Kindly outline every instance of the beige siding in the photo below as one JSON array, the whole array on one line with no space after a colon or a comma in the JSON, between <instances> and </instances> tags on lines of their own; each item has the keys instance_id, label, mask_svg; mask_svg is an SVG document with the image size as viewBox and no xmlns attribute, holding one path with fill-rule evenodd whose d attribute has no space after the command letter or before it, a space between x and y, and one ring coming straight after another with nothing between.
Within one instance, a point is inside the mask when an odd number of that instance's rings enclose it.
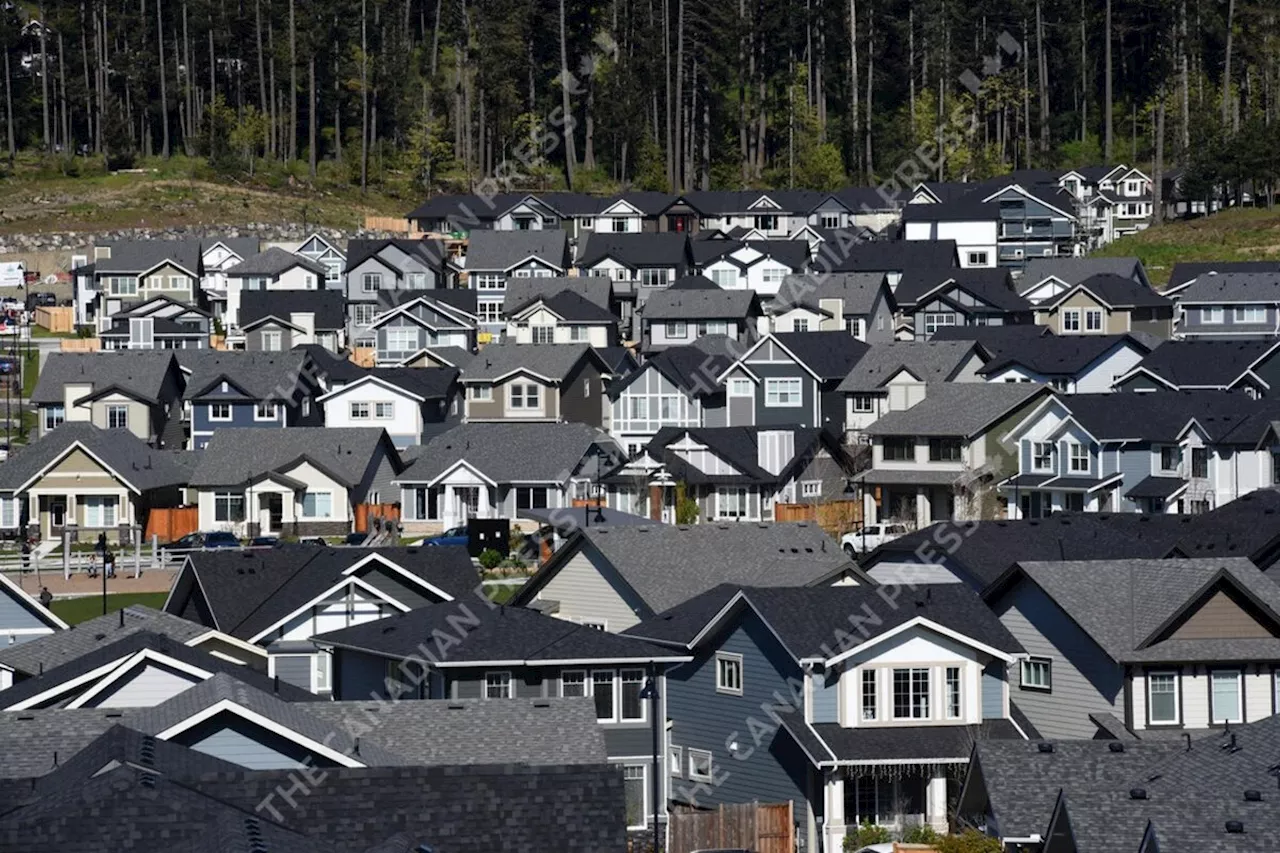
<instances>
[{"instance_id":1,"label":"beige siding","mask_svg":"<svg viewBox=\"0 0 1280 853\"><path fill-rule=\"evenodd\" d=\"M94 425L102 429L109 429L108 414L108 408L115 406L125 406L128 411L128 431L135 436L144 441L149 441L152 437L150 419L150 408L144 404L116 394L93 402L91 420Z\"/></svg>"},{"instance_id":2,"label":"beige siding","mask_svg":"<svg viewBox=\"0 0 1280 853\"><path fill-rule=\"evenodd\" d=\"M1084 332L1082 313L1081 332L1064 332L1062 325L1062 313L1064 309L1101 309L1104 314L1103 330L1092 334L1121 334L1129 331L1129 319L1128 312L1124 310L1112 311L1101 305L1086 293L1078 292L1050 311L1037 313L1036 322L1043 325L1049 325L1056 334L1080 334Z\"/></svg>"},{"instance_id":3,"label":"beige siding","mask_svg":"<svg viewBox=\"0 0 1280 853\"><path fill-rule=\"evenodd\" d=\"M60 486L64 482L74 482L76 489L85 488L108 488L120 485L118 481L109 474L85 452L77 448L71 451L65 458L45 474L45 481L40 485L50 488Z\"/></svg>"},{"instance_id":4,"label":"beige siding","mask_svg":"<svg viewBox=\"0 0 1280 853\"><path fill-rule=\"evenodd\" d=\"M579 549L544 586L537 598L560 602L558 617L577 622L586 621L603 622L609 632L620 632L638 623L639 619L622 595L601 572L588 554Z\"/></svg>"},{"instance_id":5,"label":"beige siding","mask_svg":"<svg viewBox=\"0 0 1280 853\"><path fill-rule=\"evenodd\" d=\"M1277 635L1263 625L1224 590L1219 590L1204 603L1170 634L1170 639L1221 639L1270 638Z\"/></svg>"}]
</instances>

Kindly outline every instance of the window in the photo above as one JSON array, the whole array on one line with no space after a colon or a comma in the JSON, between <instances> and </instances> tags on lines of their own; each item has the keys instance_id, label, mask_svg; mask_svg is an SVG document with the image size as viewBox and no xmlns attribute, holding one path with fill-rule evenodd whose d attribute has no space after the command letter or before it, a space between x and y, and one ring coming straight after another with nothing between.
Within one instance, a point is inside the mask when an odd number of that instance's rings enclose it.
<instances>
[{"instance_id":1,"label":"window","mask_svg":"<svg viewBox=\"0 0 1280 853\"><path fill-rule=\"evenodd\" d=\"M1178 472L1182 461L1182 451L1181 447L1175 446L1166 446L1160 448L1160 470L1163 472Z\"/></svg>"},{"instance_id":2,"label":"window","mask_svg":"<svg viewBox=\"0 0 1280 853\"><path fill-rule=\"evenodd\" d=\"M1032 689L1050 691L1052 686L1051 675L1051 659L1043 657L1030 657L1022 661L1021 668L1021 687L1025 689Z\"/></svg>"},{"instance_id":3,"label":"window","mask_svg":"<svg viewBox=\"0 0 1280 853\"><path fill-rule=\"evenodd\" d=\"M350 419L355 420L365 420L370 418L370 404L367 402L351 402L349 405L349 411Z\"/></svg>"},{"instance_id":4,"label":"window","mask_svg":"<svg viewBox=\"0 0 1280 853\"><path fill-rule=\"evenodd\" d=\"M1224 309L1221 307L1206 307L1201 309L1201 322L1205 324L1220 324L1224 322Z\"/></svg>"},{"instance_id":5,"label":"window","mask_svg":"<svg viewBox=\"0 0 1280 853\"><path fill-rule=\"evenodd\" d=\"M84 525L88 528L107 528L114 527L117 523L118 498L114 496L83 496L82 500L84 508Z\"/></svg>"},{"instance_id":6,"label":"window","mask_svg":"<svg viewBox=\"0 0 1280 853\"><path fill-rule=\"evenodd\" d=\"M1069 512L1084 512L1084 493L1078 492L1066 492L1064 495L1064 509Z\"/></svg>"},{"instance_id":7,"label":"window","mask_svg":"<svg viewBox=\"0 0 1280 853\"><path fill-rule=\"evenodd\" d=\"M723 519L742 519L747 517L747 490L743 488L723 488L716 491L716 517Z\"/></svg>"},{"instance_id":8,"label":"window","mask_svg":"<svg viewBox=\"0 0 1280 853\"><path fill-rule=\"evenodd\" d=\"M1180 720L1180 713L1178 697L1178 675L1174 672L1149 672L1147 678L1148 722L1154 725L1177 725Z\"/></svg>"},{"instance_id":9,"label":"window","mask_svg":"<svg viewBox=\"0 0 1280 853\"><path fill-rule=\"evenodd\" d=\"M717 692L743 695L743 660L741 655L726 653L716 653L716 686Z\"/></svg>"},{"instance_id":10,"label":"window","mask_svg":"<svg viewBox=\"0 0 1280 853\"><path fill-rule=\"evenodd\" d=\"M813 481L803 481L800 485L800 492L802 497L807 498L816 498L821 497L822 491L822 482L818 480Z\"/></svg>"},{"instance_id":11,"label":"window","mask_svg":"<svg viewBox=\"0 0 1280 853\"><path fill-rule=\"evenodd\" d=\"M468 387L469 396L472 400L481 401L491 401L493 398L493 389L491 385L472 385Z\"/></svg>"},{"instance_id":12,"label":"window","mask_svg":"<svg viewBox=\"0 0 1280 853\"><path fill-rule=\"evenodd\" d=\"M1066 309L1062 311L1062 328L1063 332L1079 332L1081 329L1081 309Z\"/></svg>"},{"instance_id":13,"label":"window","mask_svg":"<svg viewBox=\"0 0 1280 853\"><path fill-rule=\"evenodd\" d=\"M254 417L255 421L276 421L278 418L278 412L277 403L269 401L256 403Z\"/></svg>"},{"instance_id":14,"label":"window","mask_svg":"<svg viewBox=\"0 0 1280 853\"><path fill-rule=\"evenodd\" d=\"M954 314L934 313L926 313L924 316L924 328L926 337L930 337L940 328L944 326L952 326L956 325L956 318Z\"/></svg>"},{"instance_id":15,"label":"window","mask_svg":"<svg viewBox=\"0 0 1280 853\"><path fill-rule=\"evenodd\" d=\"M1266 312L1264 306L1241 306L1234 309L1234 322L1242 324L1257 324L1266 322Z\"/></svg>"},{"instance_id":16,"label":"window","mask_svg":"<svg viewBox=\"0 0 1280 853\"><path fill-rule=\"evenodd\" d=\"M625 764L623 768L624 789L626 809L626 822L629 829L643 828L647 825L646 816L647 812L646 797L648 787L646 784L647 766L643 764Z\"/></svg>"},{"instance_id":17,"label":"window","mask_svg":"<svg viewBox=\"0 0 1280 853\"><path fill-rule=\"evenodd\" d=\"M668 769L671 776L680 779L683 775L683 751L681 747L676 745L668 745Z\"/></svg>"},{"instance_id":18,"label":"window","mask_svg":"<svg viewBox=\"0 0 1280 853\"><path fill-rule=\"evenodd\" d=\"M528 487L520 486L515 489L517 510L544 509L548 507L548 490L544 487Z\"/></svg>"},{"instance_id":19,"label":"window","mask_svg":"<svg viewBox=\"0 0 1280 853\"><path fill-rule=\"evenodd\" d=\"M774 266L767 266L762 268L761 279L763 285L780 287L788 271L786 268Z\"/></svg>"},{"instance_id":20,"label":"window","mask_svg":"<svg viewBox=\"0 0 1280 853\"><path fill-rule=\"evenodd\" d=\"M961 668L952 666L945 669L945 711L947 719L959 719L962 713L961 700Z\"/></svg>"},{"instance_id":21,"label":"window","mask_svg":"<svg viewBox=\"0 0 1280 853\"><path fill-rule=\"evenodd\" d=\"M802 407L802 387L800 378L767 378L765 382L765 399L767 407Z\"/></svg>"},{"instance_id":22,"label":"window","mask_svg":"<svg viewBox=\"0 0 1280 853\"><path fill-rule=\"evenodd\" d=\"M561 697L584 697L588 695L586 676L586 671L579 670L577 671L562 671L561 676Z\"/></svg>"},{"instance_id":23,"label":"window","mask_svg":"<svg viewBox=\"0 0 1280 853\"><path fill-rule=\"evenodd\" d=\"M55 429L65 421L65 408L61 405L52 405L43 408L44 424L44 429L47 431Z\"/></svg>"},{"instance_id":24,"label":"window","mask_svg":"<svg viewBox=\"0 0 1280 853\"><path fill-rule=\"evenodd\" d=\"M644 682L644 670L621 670L621 711L620 720L625 721L644 721L646 717L644 703L640 696Z\"/></svg>"},{"instance_id":25,"label":"window","mask_svg":"<svg viewBox=\"0 0 1280 853\"><path fill-rule=\"evenodd\" d=\"M137 296L138 292L138 279L135 277L111 277L106 279L108 294L114 296L128 297Z\"/></svg>"},{"instance_id":26,"label":"window","mask_svg":"<svg viewBox=\"0 0 1280 853\"><path fill-rule=\"evenodd\" d=\"M128 407L125 405L109 405L106 410L107 416L107 425L109 429L128 429Z\"/></svg>"},{"instance_id":27,"label":"window","mask_svg":"<svg viewBox=\"0 0 1280 853\"><path fill-rule=\"evenodd\" d=\"M797 318L793 320L793 332L809 332L809 320L806 318Z\"/></svg>"},{"instance_id":28,"label":"window","mask_svg":"<svg viewBox=\"0 0 1280 853\"><path fill-rule=\"evenodd\" d=\"M755 229L763 231L768 230L774 230L777 226L777 217L770 215L754 216L754 225Z\"/></svg>"},{"instance_id":29,"label":"window","mask_svg":"<svg viewBox=\"0 0 1280 853\"><path fill-rule=\"evenodd\" d=\"M420 290L426 288L426 273L416 272L414 273L409 273L407 277L408 285L408 289Z\"/></svg>"},{"instance_id":30,"label":"window","mask_svg":"<svg viewBox=\"0 0 1280 853\"><path fill-rule=\"evenodd\" d=\"M1055 446L1050 442L1034 442L1032 448L1032 468L1036 471L1052 471L1054 467Z\"/></svg>"},{"instance_id":31,"label":"window","mask_svg":"<svg viewBox=\"0 0 1280 853\"><path fill-rule=\"evenodd\" d=\"M962 441L957 438L930 438L929 443L929 455L930 461L941 462L962 462Z\"/></svg>"},{"instance_id":32,"label":"window","mask_svg":"<svg viewBox=\"0 0 1280 853\"><path fill-rule=\"evenodd\" d=\"M729 381L729 395L736 397L745 397L754 396L751 379L734 378Z\"/></svg>"},{"instance_id":33,"label":"window","mask_svg":"<svg viewBox=\"0 0 1280 853\"><path fill-rule=\"evenodd\" d=\"M579 325L571 325L569 328L569 338L571 342L586 342L589 338L589 330L587 326Z\"/></svg>"},{"instance_id":34,"label":"window","mask_svg":"<svg viewBox=\"0 0 1280 853\"><path fill-rule=\"evenodd\" d=\"M888 461L915 461L915 437L900 437L888 436L883 439L883 458Z\"/></svg>"},{"instance_id":35,"label":"window","mask_svg":"<svg viewBox=\"0 0 1280 853\"><path fill-rule=\"evenodd\" d=\"M510 409L536 410L541 408L540 399L540 386L530 383L513 383L509 388L509 405Z\"/></svg>"},{"instance_id":36,"label":"window","mask_svg":"<svg viewBox=\"0 0 1280 853\"><path fill-rule=\"evenodd\" d=\"M1237 670L1213 670L1211 674L1211 724L1243 722L1241 694L1241 672Z\"/></svg>"},{"instance_id":37,"label":"window","mask_svg":"<svg viewBox=\"0 0 1280 853\"><path fill-rule=\"evenodd\" d=\"M214 521L219 522L226 522L230 523L241 522L245 521L245 499L243 493L220 492L214 494Z\"/></svg>"},{"instance_id":38,"label":"window","mask_svg":"<svg viewBox=\"0 0 1280 853\"><path fill-rule=\"evenodd\" d=\"M531 325L530 327L532 344L550 344L554 342L554 337L555 327L551 325Z\"/></svg>"},{"instance_id":39,"label":"window","mask_svg":"<svg viewBox=\"0 0 1280 853\"><path fill-rule=\"evenodd\" d=\"M208 416L210 421L232 421L232 409L230 403L211 403L208 408Z\"/></svg>"},{"instance_id":40,"label":"window","mask_svg":"<svg viewBox=\"0 0 1280 853\"><path fill-rule=\"evenodd\" d=\"M591 381L590 377L583 378L582 389L583 398L589 398L591 394Z\"/></svg>"},{"instance_id":41,"label":"window","mask_svg":"<svg viewBox=\"0 0 1280 853\"><path fill-rule=\"evenodd\" d=\"M333 497L331 492L315 492L309 491L304 494L302 504L302 515L306 518L331 518L333 514Z\"/></svg>"},{"instance_id":42,"label":"window","mask_svg":"<svg viewBox=\"0 0 1280 853\"><path fill-rule=\"evenodd\" d=\"M973 267L982 267L988 265L988 253L984 251L980 252L969 252L967 256L968 266Z\"/></svg>"},{"instance_id":43,"label":"window","mask_svg":"<svg viewBox=\"0 0 1280 853\"><path fill-rule=\"evenodd\" d=\"M829 214L825 213L820 215L820 227L827 229L836 229L840 228L840 214Z\"/></svg>"},{"instance_id":44,"label":"window","mask_svg":"<svg viewBox=\"0 0 1280 853\"><path fill-rule=\"evenodd\" d=\"M1085 312L1085 330L1092 332L1101 331L1103 327L1103 312L1099 309L1087 309Z\"/></svg>"},{"instance_id":45,"label":"window","mask_svg":"<svg viewBox=\"0 0 1280 853\"><path fill-rule=\"evenodd\" d=\"M738 279L738 274L736 270L711 270L709 276L714 283L719 287L723 289L732 289L736 286Z\"/></svg>"},{"instance_id":46,"label":"window","mask_svg":"<svg viewBox=\"0 0 1280 853\"><path fill-rule=\"evenodd\" d=\"M476 290L504 290L506 282L504 276L500 273L476 273L471 276L471 279L474 284Z\"/></svg>"},{"instance_id":47,"label":"window","mask_svg":"<svg viewBox=\"0 0 1280 853\"><path fill-rule=\"evenodd\" d=\"M592 691L598 720L605 721L612 721L615 717L615 690L614 686L615 676L612 671L597 671L592 673Z\"/></svg>"},{"instance_id":48,"label":"window","mask_svg":"<svg viewBox=\"0 0 1280 853\"><path fill-rule=\"evenodd\" d=\"M367 326L372 323L375 313L376 306L372 304L352 303L350 305L352 320L353 324L357 326Z\"/></svg>"},{"instance_id":49,"label":"window","mask_svg":"<svg viewBox=\"0 0 1280 853\"><path fill-rule=\"evenodd\" d=\"M610 221L611 227L611 231L615 233L624 233L628 232L628 219L625 217L611 217Z\"/></svg>"},{"instance_id":50,"label":"window","mask_svg":"<svg viewBox=\"0 0 1280 853\"><path fill-rule=\"evenodd\" d=\"M389 420L394 418L394 403L389 401L384 401L374 403L374 416L376 419Z\"/></svg>"},{"instance_id":51,"label":"window","mask_svg":"<svg viewBox=\"0 0 1280 853\"><path fill-rule=\"evenodd\" d=\"M930 715L930 670L926 668L893 669L893 715L895 719L927 719Z\"/></svg>"},{"instance_id":52,"label":"window","mask_svg":"<svg viewBox=\"0 0 1280 853\"><path fill-rule=\"evenodd\" d=\"M1192 449L1191 474L1191 478L1202 479L1208 478L1208 452L1206 448L1201 447Z\"/></svg>"},{"instance_id":53,"label":"window","mask_svg":"<svg viewBox=\"0 0 1280 853\"><path fill-rule=\"evenodd\" d=\"M481 324L495 324L501 322L502 318L502 303L498 302L482 301L477 303L477 316Z\"/></svg>"},{"instance_id":54,"label":"window","mask_svg":"<svg viewBox=\"0 0 1280 853\"><path fill-rule=\"evenodd\" d=\"M412 352L418 348L420 338L418 329L411 327L389 327L385 330L385 347L388 352Z\"/></svg>"},{"instance_id":55,"label":"window","mask_svg":"<svg viewBox=\"0 0 1280 853\"><path fill-rule=\"evenodd\" d=\"M874 412L875 406L874 396L868 395L858 394L851 396L851 401L852 411L856 413L870 413Z\"/></svg>"},{"instance_id":56,"label":"window","mask_svg":"<svg viewBox=\"0 0 1280 853\"><path fill-rule=\"evenodd\" d=\"M685 339L688 335L687 323L682 321L677 322L666 322L664 332L666 337L670 339Z\"/></svg>"},{"instance_id":57,"label":"window","mask_svg":"<svg viewBox=\"0 0 1280 853\"><path fill-rule=\"evenodd\" d=\"M873 669L863 669L861 677L861 721L875 721L877 717L878 700L877 695L877 671Z\"/></svg>"},{"instance_id":58,"label":"window","mask_svg":"<svg viewBox=\"0 0 1280 853\"><path fill-rule=\"evenodd\" d=\"M507 699L512 698L512 688L511 673L507 671L487 672L485 676L485 699Z\"/></svg>"},{"instance_id":59,"label":"window","mask_svg":"<svg viewBox=\"0 0 1280 853\"><path fill-rule=\"evenodd\" d=\"M643 286L653 287L664 286L668 284L669 280L669 270L664 268L658 269L651 269L642 269L640 272L640 281Z\"/></svg>"},{"instance_id":60,"label":"window","mask_svg":"<svg viewBox=\"0 0 1280 853\"><path fill-rule=\"evenodd\" d=\"M367 293L373 293L381 290L381 279L382 277L380 273L364 273L362 276L362 292Z\"/></svg>"},{"instance_id":61,"label":"window","mask_svg":"<svg viewBox=\"0 0 1280 853\"><path fill-rule=\"evenodd\" d=\"M689 779L696 781L711 781L713 769L711 752L692 748L687 749L689 764Z\"/></svg>"},{"instance_id":62,"label":"window","mask_svg":"<svg viewBox=\"0 0 1280 853\"><path fill-rule=\"evenodd\" d=\"M280 331L276 330L262 331L261 337L262 347L263 351L277 352L282 350L282 335Z\"/></svg>"},{"instance_id":63,"label":"window","mask_svg":"<svg viewBox=\"0 0 1280 853\"><path fill-rule=\"evenodd\" d=\"M1090 470L1090 459L1088 448L1084 445L1077 443L1071 443L1069 446L1069 469L1071 473L1082 473L1087 474Z\"/></svg>"}]
</instances>

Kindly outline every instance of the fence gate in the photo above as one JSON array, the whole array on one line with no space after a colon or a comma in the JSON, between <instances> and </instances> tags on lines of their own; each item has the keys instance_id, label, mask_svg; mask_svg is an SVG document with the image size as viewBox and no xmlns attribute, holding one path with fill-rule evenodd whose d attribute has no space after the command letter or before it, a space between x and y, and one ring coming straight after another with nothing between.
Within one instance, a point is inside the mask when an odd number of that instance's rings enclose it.
<instances>
[{"instance_id":1,"label":"fence gate","mask_svg":"<svg viewBox=\"0 0 1280 853\"><path fill-rule=\"evenodd\" d=\"M776 804L753 803L722 805L711 811L673 811L670 815L669 853L690 853L694 850L724 848L743 848L758 853L795 853L793 807L791 802Z\"/></svg>"}]
</instances>

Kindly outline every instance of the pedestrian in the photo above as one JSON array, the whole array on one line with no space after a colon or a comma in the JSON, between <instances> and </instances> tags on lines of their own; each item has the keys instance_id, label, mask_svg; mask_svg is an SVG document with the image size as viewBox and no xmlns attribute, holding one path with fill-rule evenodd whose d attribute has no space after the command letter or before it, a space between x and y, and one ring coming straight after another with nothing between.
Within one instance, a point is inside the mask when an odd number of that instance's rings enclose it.
<instances>
[{"instance_id":1,"label":"pedestrian","mask_svg":"<svg viewBox=\"0 0 1280 853\"><path fill-rule=\"evenodd\" d=\"M95 548L96 552L105 556L107 549L107 540L105 530L99 533Z\"/></svg>"},{"instance_id":2,"label":"pedestrian","mask_svg":"<svg viewBox=\"0 0 1280 853\"><path fill-rule=\"evenodd\" d=\"M48 610L54 599L53 595L45 585L41 590L39 597L40 603Z\"/></svg>"},{"instance_id":3,"label":"pedestrian","mask_svg":"<svg viewBox=\"0 0 1280 853\"><path fill-rule=\"evenodd\" d=\"M87 570L89 578L96 578L98 574L98 558L96 552L90 552L88 562Z\"/></svg>"},{"instance_id":4,"label":"pedestrian","mask_svg":"<svg viewBox=\"0 0 1280 853\"><path fill-rule=\"evenodd\" d=\"M30 572L31 551L32 551L30 539L25 537L21 545L22 558L22 571L24 574Z\"/></svg>"},{"instance_id":5,"label":"pedestrian","mask_svg":"<svg viewBox=\"0 0 1280 853\"><path fill-rule=\"evenodd\" d=\"M113 552L108 549L105 554L103 563L107 578L115 578L115 556Z\"/></svg>"}]
</instances>

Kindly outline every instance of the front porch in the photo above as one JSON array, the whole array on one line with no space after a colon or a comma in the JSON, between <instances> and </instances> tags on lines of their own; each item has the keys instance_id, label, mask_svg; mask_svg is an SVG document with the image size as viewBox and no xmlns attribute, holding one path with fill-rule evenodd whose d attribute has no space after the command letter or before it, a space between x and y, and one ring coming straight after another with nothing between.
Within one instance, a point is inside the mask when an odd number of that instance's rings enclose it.
<instances>
[{"instance_id":1,"label":"front porch","mask_svg":"<svg viewBox=\"0 0 1280 853\"><path fill-rule=\"evenodd\" d=\"M1118 508L1114 493L1123 479L1119 474L1100 479L1056 476L1044 474L1023 474L1011 478L1000 485L1001 494L1008 499L1008 516L1012 519L1032 519L1046 517L1056 511L1083 512L1108 512Z\"/></svg>"},{"instance_id":2,"label":"front porch","mask_svg":"<svg viewBox=\"0 0 1280 853\"><path fill-rule=\"evenodd\" d=\"M145 524L129 490L120 489L67 490L57 489L33 489L26 494L25 520L27 530L34 528L39 540L61 540L64 531L71 531L74 541L96 541L100 533L105 533L109 541L124 542L129 540L129 532L135 524Z\"/></svg>"},{"instance_id":3,"label":"front porch","mask_svg":"<svg viewBox=\"0 0 1280 853\"><path fill-rule=\"evenodd\" d=\"M957 519L956 485L962 474L952 471L901 471L889 469L872 469L858 476L855 480L862 486L863 514L870 524L896 521L922 528L936 521Z\"/></svg>"},{"instance_id":4,"label":"front porch","mask_svg":"<svg viewBox=\"0 0 1280 853\"><path fill-rule=\"evenodd\" d=\"M913 827L925 825L940 833L948 831L948 795L958 790L959 773L963 771L966 762L945 764L872 764L840 767L826 772L824 781L825 815L823 830L826 850L841 851L845 836L864 824L883 826L895 833L902 833Z\"/></svg>"}]
</instances>

